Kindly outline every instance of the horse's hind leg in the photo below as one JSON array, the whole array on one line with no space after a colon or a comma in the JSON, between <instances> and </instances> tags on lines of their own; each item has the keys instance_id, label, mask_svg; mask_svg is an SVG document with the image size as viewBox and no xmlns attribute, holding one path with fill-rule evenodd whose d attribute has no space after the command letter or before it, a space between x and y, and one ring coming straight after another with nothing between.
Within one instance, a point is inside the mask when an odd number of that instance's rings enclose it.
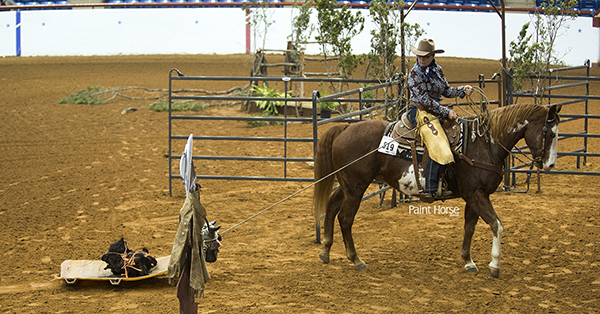
<instances>
[{"instance_id":1,"label":"horse's hind leg","mask_svg":"<svg viewBox=\"0 0 600 314\"><path fill-rule=\"evenodd\" d=\"M343 192L339 187L333 194L329 200L327 206L326 213L324 221L324 238L322 244L322 251L319 255L320 259L325 263L329 263L330 259L330 250L333 243L333 235L335 218L340 210L341 208L341 204L343 197Z\"/></svg>"},{"instance_id":2,"label":"horse's hind leg","mask_svg":"<svg viewBox=\"0 0 600 314\"><path fill-rule=\"evenodd\" d=\"M360 203L362 199L362 193L348 193L344 198L342 202L342 209L338 215L338 217L346 249L347 258L354 263L355 270L361 270L367 268L367 264L358 257L354 244L352 233L352 227L355 216L360 206Z\"/></svg>"},{"instance_id":3,"label":"horse's hind leg","mask_svg":"<svg viewBox=\"0 0 600 314\"><path fill-rule=\"evenodd\" d=\"M467 272L478 273L479 271L476 265L473 261L470 255L471 242L479 216L473 209L469 202L468 204L467 202L465 210L464 238L461 252L461 256L465 263L465 269Z\"/></svg>"}]
</instances>

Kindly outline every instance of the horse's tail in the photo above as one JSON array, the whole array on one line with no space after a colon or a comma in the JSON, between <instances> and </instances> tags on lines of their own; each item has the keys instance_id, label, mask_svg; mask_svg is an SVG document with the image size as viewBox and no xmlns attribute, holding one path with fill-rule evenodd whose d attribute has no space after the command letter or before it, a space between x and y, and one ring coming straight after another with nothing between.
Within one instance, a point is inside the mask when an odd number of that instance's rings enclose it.
<instances>
[{"instance_id":1,"label":"horse's tail","mask_svg":"<svg viewBox=\"0 0 600 314\"><path fill-rule=\"evenodd\" d=\"M335 178L333 175L319 182L318 181L335 171L332 160L332 145L334 141L345 129L348 125L336 125L327 130L319 140L314 160L314 178L317 183L315 186L314 197L314 205L315 221L317 225L320 221L321 217L326 213L326 208L332 189Z\"/></svg>"}]
</instances>

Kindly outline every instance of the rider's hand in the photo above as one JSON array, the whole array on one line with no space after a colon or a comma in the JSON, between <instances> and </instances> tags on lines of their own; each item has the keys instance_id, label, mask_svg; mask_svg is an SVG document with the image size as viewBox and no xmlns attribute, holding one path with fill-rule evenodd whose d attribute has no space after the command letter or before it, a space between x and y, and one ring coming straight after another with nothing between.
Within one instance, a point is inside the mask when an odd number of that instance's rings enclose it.
<instances>
[{"instance_id":1,"label":"rider's hand","mask_svg":"<svg viewBox=\"0 0 600 314\"><path fill-rule=\"evenodd\" d=\"M453 110L450 110L449 114L448 112L448 119L453 120L457 119L458 117L457 113Z\"/></svg>"},{"instance_id":2,"label":"rider's hand","mask_svg":"<svg viewBox=\"0 0 600 314\"><path fill-rule=\"evenodd\" d=\"M472 93L473 89L472 86L468 85L465 85L463 91L464 89L465 94L468 96Z\"/></svg>"}]
</instances>

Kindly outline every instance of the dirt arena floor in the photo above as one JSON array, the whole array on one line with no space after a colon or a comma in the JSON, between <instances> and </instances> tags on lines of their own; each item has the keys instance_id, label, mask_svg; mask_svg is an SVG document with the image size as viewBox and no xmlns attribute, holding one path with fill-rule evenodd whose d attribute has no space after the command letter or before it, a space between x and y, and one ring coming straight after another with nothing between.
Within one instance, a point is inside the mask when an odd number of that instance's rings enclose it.
<instances>
[{"instance_id":1,"label":"dirt arena floor","mask_svg":"<svg viewBox=\"0 0 600 314\"><path fill-rule=\"evenodd\" d=\"M168 88L168 70L177 68L187 75L247 76L250 64L248 56L142 56L0 58L0 248L0 313L178 313L176 290L162 277L112 286L106 281L80 281L73 285L52 278L59 275L62 261L74 259L99 259L111 243L123 236L132 248L146 247L156 257L169 256L185 194L179 181L174 181L172 198L169 194L168 167L168 114L144 109L122 114L125 108L147 106L152 100L134 100L118 97L103 105L56 104L59 99L88 86ZM504 226L501 278L494 279L485 272L490 259L492 234L481 220L474 236L472 255L482 271L478 276L464 272L460 253L463 231L463 200L453 200L435 205L458 207L459 216L409 214L409 207L420 203L401 204L391 209L391 192L386 195L381 208L377 197L363 203L355 221L354 235L358 253L370 268L357 272L347 260L337 224L331 264L323 264L318 257L320 246L314 243L311 188L225 234L218 261L208 266L212 277L199 304L200 313L497 313L596 313L600 311L600 206L598 177L541 174L541 194L534 185L528 193L497 192L491 199ZM202 180L201 198L211 220L215 219L226 229L307 186L310 183ZM199 121L174 123L174 134L282 136L283 126L254 128L243 122ZM195 142L194 153L203 155L282 156L281 144L258 142L239 143ZM195 163L199 174L283 176L280 164L273 162L254 164L205 160ZM501 68L498 61L438 58L449 80L475 79L480 73L489 78ZM244 115L239 106L211 107L197 114L223 116ZM313 171L306 163L291 163L288 176L310 177ZM289 146L290 157L312 157L312 146L298 144ZM311 136L310 124L288 124L290 137ZM558 169L577 170L574 156L559 159ZM582 139L559 142L560 151L582 148ZM583 122L570 122L560 125L561 132L581 132ZM197 87L222 91L231 85L212 82ZM600 171L598 159L593 157L581 170ZM563 113L583 112L581 104L564 107ZM589 151L600 153L599 140L589 140ZM176 140L173 154L180 154L185 142ZM600 134L598 121L591 120L591 133ZM525 189L524 176L517 176L517 190ZM590 104L592 114L600 114L599 102ZM598 84L593 84L591 94L597 94ZM563 93L580 93L574 89ZM592 75L600 75L595 67Z\"/></svg>"}]
</instances>

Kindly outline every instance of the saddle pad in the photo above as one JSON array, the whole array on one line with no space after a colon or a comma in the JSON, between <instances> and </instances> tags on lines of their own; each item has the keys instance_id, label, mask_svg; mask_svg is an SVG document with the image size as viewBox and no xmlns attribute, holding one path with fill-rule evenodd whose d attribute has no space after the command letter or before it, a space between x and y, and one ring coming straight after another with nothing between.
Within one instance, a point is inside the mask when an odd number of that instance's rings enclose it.
<instances>
[{"instance_id":1,"label":"saddle pad","mask_svg":"<svg viewBox=\"0 0 600 314\"><path fill-rule=\"evenodd\" d=\"M166 274L170 258L170 256L166 256L164 257L156 258L157 262L157 265L151 269L149 274L144 276L130 277L128 278L115 276L110 269L104 269L107 265L104 261L98 260L66 260L61 263L61 274L60 279L64 279L66 283L73 284L78 280L108 280L113 285L119 285L121 281L136 281L154 277L161 275Z\"/></svg>"},{"instance_id":2,"label":"saddle pad","mask_svg":"<svg viewBox=\"0 0 600 314\"><path fill-rule=\"evenodd\" d=\"M396 156L404 159L410 161L412 161L412 151L410 147L406 148L400 147L398 147L398 152ZM423 160L423 152L418 150L417 151L417 160L420 164Z\"/></svg>"},{"instance_id":3,"label":"saddle pad","mask_svg":"<svg viewBox=\"0 0 600 314\"><path fill-rule=\"evenodd\" d=\"M395 156L408 160L412 160L412 154L411 147L406 145L403 143L397 143L397 148ZM400 122L396 121L389 124L385 129L383 138L385 139L387 138L392 139L391 135L394 130L395 126ZM423 147L417 147L417 158L419 162L422 162L423 156L423 151L424 151Z\"/></svg>"}]
</instances>

